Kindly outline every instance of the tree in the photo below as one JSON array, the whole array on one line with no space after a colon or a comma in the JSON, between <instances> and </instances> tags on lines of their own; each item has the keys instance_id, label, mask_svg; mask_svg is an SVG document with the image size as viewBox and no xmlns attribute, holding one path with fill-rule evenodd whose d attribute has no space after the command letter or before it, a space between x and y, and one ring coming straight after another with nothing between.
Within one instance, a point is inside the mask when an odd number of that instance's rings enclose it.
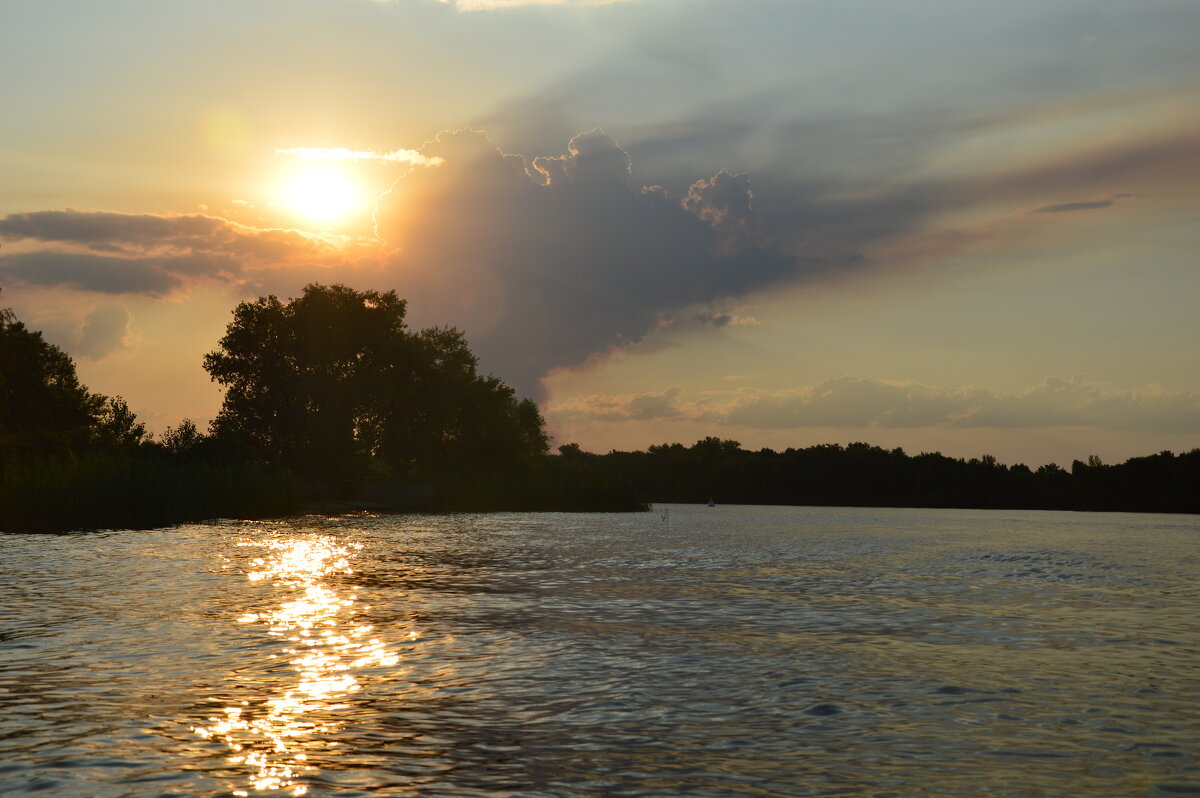
<instances>
[{"instance_id":1,"label":"tree","mask_svg":"<svg viewBox=\"0 0 1200 798\"><path fill-rule=\"evenodd\" d=\"M546 450L543 422L533 402L517 401L511 388L495 378L477 375L477 362L460 331L442 326L411 333L405 322L407 304L393 292L357 291L346 286L309 284L300 297L283 302L273 295L239 305L218 350L205 356L204 366L214 380L228 388L213 430L218 439L263 462L286 465L307 476L332 479L360 477L383 465L394 474L419 473L428 475L502 467Z\"/></svg>"},{"instance_id":2,"label":"tree","mask_svg":"<svg viewBox=\"0 0 1200 798\"><path fill-rule=\"evenodd\" d=\"M50 459L78 454L89 446L97 419L104 405L105 398L91 393L78 381L73 360L58 347L45 341L41 332L28 330L8 308L0 311L0 464L37 459Z\"/></svg>"},{"instance_id":3,"label":"tree","mask_svg":"<svg viewBox=\"0 0 1200 798\"><path fill-rule=\"evenodd\" d=\"M344 286L309 285L301 297L285 304L273 295L238 305L218 351L205 355L204 366L214 380L228 388L213 430L215 434L250 456L264 462L286 464L305 474L353 471L362 466L358 441L370 420L357 396L362 396L364 376L399 358L389 350L404 340L406 304L393 293L356 292Z\"/></svg>"},{"instance_id":4,"label":"tree","mask_svg":"<svg viewBox=\"0 0 1200 798\"><path fill-rule=\"evenodd\" d=\"M191 455L205 441L205 437L198 429L194 421L188 418L184 418L177 427L168 427L163 433L158 443L159 447L174 455Z\"/></svg>"},{"instance_id":5,"label":"tree","mask_svg":"<svg viewBox=\"0 0 1200 798\"><path fill-rule=\"evenodd\" d=\"M62 349L45 341L41 332L29 330L9 309L0 309L0 465L76 457L90 451L129 451L137 448L146 437L145 427L120 396L111 398L92 393L78 380L74 362Z\"/></svg>"},{"instance_id":6,"label":"tree","mask_svg":"<svg viewBox=\"0 0 1200 798\"><path fill-rule=\"evenodd\" d=\"M101 396L102 402L94 419L92 433L92 444L95 448L107 451L132 451L142 445L147 438L145 426L129 408L127 403L121 396L107 398Z\"/></svg>"},{"instance_id":7,"label":"tree","mask_svg":"<svg viewBox=\"0 0 1200 798\"><path fill-rule=\"evenodd\" d=\"M558 451L560 456L569 459L582 459L586 457L595 456L590 453L584 451L576 441L558 446Z\"/></svg>"}]
</instances>

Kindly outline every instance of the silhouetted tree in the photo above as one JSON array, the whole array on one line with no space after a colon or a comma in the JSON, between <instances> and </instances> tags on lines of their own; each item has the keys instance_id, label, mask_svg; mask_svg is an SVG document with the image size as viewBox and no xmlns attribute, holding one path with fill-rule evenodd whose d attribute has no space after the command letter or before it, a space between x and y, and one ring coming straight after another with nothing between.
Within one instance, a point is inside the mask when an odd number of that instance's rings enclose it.
<instances>
[{"instance_id":1,"label":"silhouetted tree","mask_svg":"<svg viewBox=\"0 0 1200 798\"><path fill-rule=\"evenodd\" d=\"M106 410L105 397L92 394L78 381L73 360L58 347L45 341L41 332L28 330L8 308L0 311L0 464L29 459L50 459L78 454L90 446L99 417Z\"/></svg>"},{"instance_id":2,"label":"silhouetted tree","mask_svg":"<svg viewBox=\"0 0 1200 798\"><path fill-rule=\"evenodd\" d=\"M92 443L94 448L109 452L135 450L147 440L145 425L138 421L136 414L130 410L126 401L120 396L108 398L100 397L102 401L94 421L92 433Z\"/></svg>"},{"instance_id":3,"label":"silhouetted tree","mask_svg":"<svg viewBox=\"0 0 1200 798\"><path fill-rule=\"evenodd\" d=\"M558 452L560 456L570 459L581 459L587 457L592 457L596 456L583 451L578 443L572 442L558 446Z\"/></svg>"},{"instance_id":4,"label":"silhouetted tree","mask_svg":"<svg viewBox=\"0 0 1200 798\"><path fill-rule=\"evenodd\" d=\"M363 476L381 463L397 474L416 472L428 475L501 468L545 452L547 445L542 419L533 402L516 400L513 390L496 378L478 375L477 362L460 331L442 326L410 333L405 322L406 303L393 292L357 291L345 285L306 285L301 296L284 303L273 295L239 305L218 350L205 356L204 366L215 381L228 387L222 408L212 428L218 438L263 462L286 465L308 476L335 479Z\"/></svg>"},{"instance_id":5,"label":"silhouetted tree","mask_svg":"<svg viewBox=\"0 0 1200 798\"><path fill-rule=\"evenodd\" d=\"M177 427L168 427L163 433L158 442L160 446L168 452L175 455L188 455L193 453L205 442L205 437L198 429L194 421L185 417Z\"/></svg>"},{"instance_id":6,"label":"silhouetted tree","mask_svg":"<svg viewBox=\"0 0 1200 798\"><path fill-rule=\"evenodd\" d=\"M441 476L491 470L527 464L531 458L548 450L544 422L534 402L516 399L515 392L498 378L477 374L477 360L460 331L446 327L433 327L409 336L399 359L388 369L376 374L377 383L372 386L368 400L374 424L369 426L374 451L399 471L415 469L427 476Z\"/></svg>"}]
</instances>

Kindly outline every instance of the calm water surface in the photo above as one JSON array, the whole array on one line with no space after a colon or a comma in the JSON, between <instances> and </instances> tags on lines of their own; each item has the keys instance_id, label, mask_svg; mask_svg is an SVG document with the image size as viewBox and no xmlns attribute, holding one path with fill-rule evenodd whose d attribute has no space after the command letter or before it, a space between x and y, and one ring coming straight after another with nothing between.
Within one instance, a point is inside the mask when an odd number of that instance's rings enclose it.
<instances>
[{"instance_id":1,"label":"calm water surface","mask_svg":"<svg viewBox=\"0 0 1200 798\"><path fill-rule=\"evenodd\" d=\"M147 532L0 537L0 794L71 796L427 796L1175 795L1200 793L1200 518L1126 514L671 506L667 514L595 515L522 514L308 518L262 523L226 522Z\"/></svg>"}]
</instances>

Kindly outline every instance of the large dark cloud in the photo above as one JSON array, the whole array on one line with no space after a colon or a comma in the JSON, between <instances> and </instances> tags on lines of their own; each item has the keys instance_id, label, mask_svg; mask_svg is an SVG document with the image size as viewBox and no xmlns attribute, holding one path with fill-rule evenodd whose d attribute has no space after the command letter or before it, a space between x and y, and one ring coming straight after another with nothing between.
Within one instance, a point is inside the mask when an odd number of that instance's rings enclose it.
<instances>
[{"instance_id":1,"label":"large dark cloud","mask_svg":"<svg viewBox=\"0 0 1200 798\"><path fill-rule=\"evenodd\" d=\"M637 340L668 321L675 311L697 304L718 303L799 275L814 262L790 257L771 244L755 219L748 177L721 170L674 197L659 186L641 187L631 179L631 156L599 129L572 137L565 155L529 158L502 153L482 131L445 132L421 151L435 166L413 167L378 203L375 225L389 255L361 254L361 272L324 268L347 265L347 256L321 241L293 231L255 229L207 215L168 216L63 210L12 214L0 219L0 240L22 242L24 251L0 255L0 279L35 286L62 286L96 293L165 296L201 278L236 283L244 290L290 293L309 279L377 282L410 298L415 323L453 323L465 329L487 367L530 395L540 395L540 379L556 367L574 367L614 347Z\"/></svg>"},{"instance_id":2,"label":"large dark cloud","mask_svg":"<svg viewBox=\"0 0 1200 798\"><path fill-rule=\"evenodd\" d=\"M531 394L539 393L539 379L555 367L576 367L592 356L652 332L670 312L692 305L735 297L799 275L807 263L779 252L755 228L747 178L723 172L695 184L685 197L673 198L662 189L630 186L630 158L611 137L597 130L572 138L566 155L532 159L502 153L481 131L461 131L443 134L421 154L444 159L439 167L413 170L380 199L377 212L377 234L399 249L391 265L400 292L450 312L455 323L465 328L486 366Z\"/></svg>"},{"instance_id":3,"label":"large dark cloud","mask_svg":"<svg viewBox=\"0 0 1200 798\"><path fill-rule=\"evenodd\" d=\"M415 324L452 323L466 330L485 367L530 395L540 395L540 379L556 368L572 368L683 317L731 321L729 301L786 281L851 276L861 269L924 263L996 233L985 220L978 228L955 228L940 221L975 207L1023 219L1024 224L1051 224L1063 213L1106 207L1129 190L1148 183L1169 188L1200 177L1200 143L1191 135L1132 138L1023 166L933 177L921 168L941 141L1021 124L1004 118L907 115L803 125L776 124L766 136L761 125L683 125L640 133L628 151L598 129L573 137L564 155L535 157L505 154L481 131L446 132L421 150L437 166L414 166L377 203L376 230L386 246L352 255L296 231L250 228L217 217L44 211L0 217L0 239L41 249L0 254L0 279L41 286L67 286L100 293L163 296L201 278L235 283L243 293L292 293L310 279L395 288L408 299ZM644 186L632 151L677 171L698 152L750 151L760 149L754 180L728 169Z\"/></svg>"}]
</instances>

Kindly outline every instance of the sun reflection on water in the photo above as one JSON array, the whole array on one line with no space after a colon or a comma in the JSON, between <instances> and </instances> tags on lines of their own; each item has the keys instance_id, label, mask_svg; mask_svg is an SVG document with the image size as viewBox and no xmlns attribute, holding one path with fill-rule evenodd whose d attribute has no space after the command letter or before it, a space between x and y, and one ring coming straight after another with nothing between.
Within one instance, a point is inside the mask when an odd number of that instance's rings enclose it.
<instances>
[{"instance_id":1,"label":"sun reflection on water","mask_svg":"<svg viewBox=\"0 0 1200 798\"><path fill-rule=\"evenodd\" d=\"M358 621L357 587L339 590L328 585L329 577L354 573L350 561L363 544L342 544L327 535L301 538L274 538L238 541L237 546L264 548L265 555L254 559L247 576L251 583L267 582L292 597L269 611L244 613L237 622L264 626L268 634L288 642L283 652L296 675L291 687L260 699L222 708L224 714L211 716L209 725L191 728L201 738L223 742L230 750L229 762L249 773L247 787L232 794L246 797L250 790L284 790L297 797L308 792L302 776L316 771L305 749L313 740L339 729L334 713L349 706L343 700L363 687L354 673L356 669L395 666L399 658L374 634L372 625Z\"/></svg>"}]
</instances>

